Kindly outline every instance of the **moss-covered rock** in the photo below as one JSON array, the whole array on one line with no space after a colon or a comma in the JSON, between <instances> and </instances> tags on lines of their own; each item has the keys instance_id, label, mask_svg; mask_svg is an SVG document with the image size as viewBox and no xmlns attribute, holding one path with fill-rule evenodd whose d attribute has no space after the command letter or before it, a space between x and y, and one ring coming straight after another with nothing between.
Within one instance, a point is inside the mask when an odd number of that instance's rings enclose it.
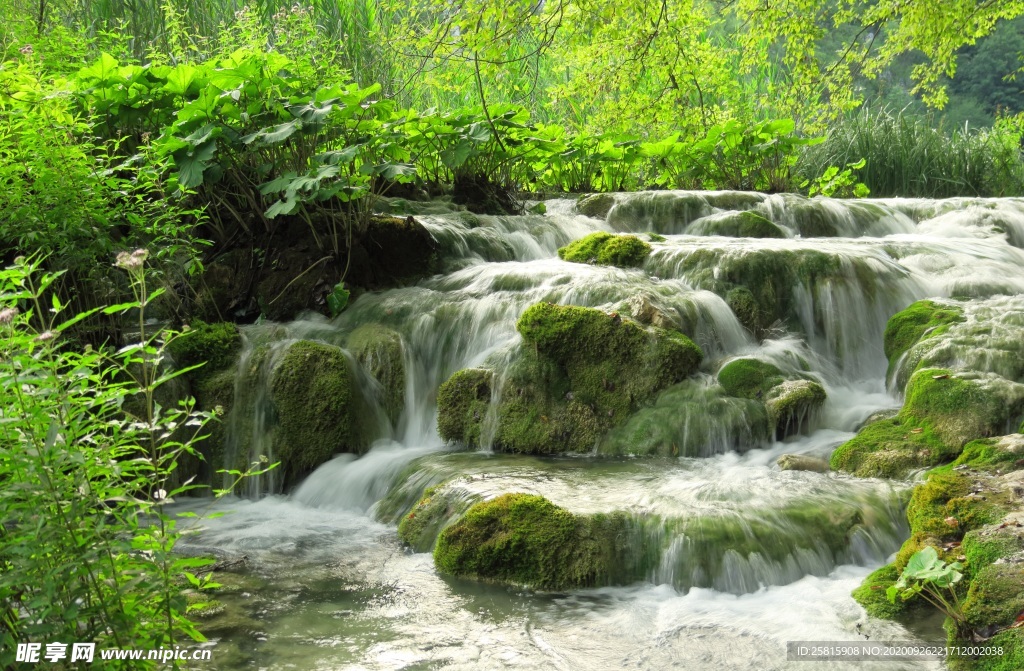
<instances>
[{"instance_id":1,"label":"moss-covered rock","mask_svg":"<svg viewBox=\"0 0 1024 671\"><path fill-rule=\"evenodd\" d=\"M887 620L901 620L906 619L922 611L923 599L905 601L898 598L895 603L890 602L886 595L886 590L898 581L901 572L892 564L887 564L873 572L865 578L861 585L852 592L853 597L867 612L870 616Z\"/></svg>"},{"instance_id":2,"label":"moss-covered rock","mask_svg":"<svg viewBox=\"0 0 1024 671\"><path fill-rule=\"evenodd\" d=\"M965 445L962 452L953 463L953 467L962 466L968 466L976 470L1003 471L1024 468L1024 435L1017 433L1000 437L975 440Z\"/></svg>"},{"instance_id":3,"label":"moss-covered rock","mask_svg":"<svg viewBox=\"0 0 1024 671\"><path fill-rule=\"evenodd\" d=\"M770 438L772 433L764 406L760 401L726 395L720 387L707 384L701 379L688 379L661 392L652 406L640 408L621 425L614 428L601 439L598 445L598 455L627 456L699 457L749 449Z\"/></svg>"},{"instance_id":4,"label":"moss-covered rock","mask_svg":"<svg viewBox=\"0 0 1024 671\"><path fill-rule=\"evenodd\" d=\"M341 348L310 341L298 341L290 346L275 367L271 378L270 391L278 422L274 429L273 445L276 458L281 461L282 477L286 488L300 477L341 452L361 452L367 443L365 423L370 415L355 384L349 362Z\"/></svg>"},{"instance_id":5,"label":"moss-covered rock","mask_svg":"<svg viewBox=\"0 0 1024 671\"><path fill-rule=\"evenodd\" d=\"M527 309L516 323L525 343L503 373L500 399L491 415L486 412L492 394L490 376L485 372L459 372L439 392L439 429L443 437L473 445L492 437L495 450L543 454L592 451L603 432L620 424L662 390L694 373L701 359L700 349L683 334L658 328L646 329L631 321L593 309L542 303Z\"/></svg>"},{"instance_id":6,"label":"moss-covered rock","mask_svg":"<svg viewBox=\"0 0 1024 671\"><path fill-rule=\"evenodd\" d=\"M659 329L646 330L635 323L594 309L541 303L528 308L517 321L517 327L526 344L558 364L566 373L574 399L595 409L598 414L620 421L659 390L684 379L696 371L703 353L690 339L680 333Z\"/></svg>"},{"instance_id":7,"label":"moss-covered rock","mask_svg":"<svg viewBox=\"0 0 1024 671\"><path fill-rule=\"evenodd\" d=\"M826 393L819 383L807 380L787 380L771 388L764 401L768 414L770 424L775 427L776 436L780 438L800 432L808 426L814 415L826 401Z\"/></svg>"},{"instance_id":8,"label":"moss-covered rock","mask_svg":"<svg viewBox=\"0 0 1024 671\"><path fill-rule=\"evenodd\" d=\"M963 612L969 625L976 631L990 633L999 628L1013 624L1017 616L1024 612L1024 556L1021 561L994 563L980 570L971 582L963 607Z\"/></svg>"},{"instance_id":9,"label":"moss-covered rock","mask_svg":"<svg viewBox=\"0 0 1024 671\"><path fill-rule=\"evenodd\" d=\"M824 473L830 471L830 467L829 462L825 459L808 455L800 454L784 454L779 457L776 462L781 470L790 470L820 472Z\"/></svg>"},{"instance_id":10,"label":"moss-covered rock","mask_svg":"<svg viewBox=\"0 0 1024 671\"><path fill-rule=\"evenodd\" d=\"M439 388L437 397L438 417L438 433L445 441L459 441L469 445L480 445L480 428L490 404L492 375L490 371L482 369L464 369L455 373Z\"/></svg>"},{"instance_id":11,"label":"moss-covered rock","mask_svg":"<svg viewBox=\"0 0 1024 671\"><path fill-rule=\"evenodd\" d=\"M849 472L860 477L876 477L897 478L904 477L913 470L942 464L955 457L959 450L947 446L931 430L920 426L914 422L897 417L869 423L852 439L838 447L829 458L833 470Z\"/></svg>"},{"instance_id":12,"label":"moss-covered rock","mask_svg":"<svg viewBox=\"0 0 1024 671\"><path fill-rule=\"evenodd\" d=\"M729 395L742 398L753 399L761 399L774 387L782 383L784 378L780 370L772 364L754 358L739 358L729 362L718 371L718 381Z\"/></svg>"},{"instance_id":13,"label":"moss-covered rock","mask_svg":"<svg viewBox=\"0 0 1024 671\"><path fill-rule=\"evenodd\" d=\"M397 425L405 404L405 388L406 382L403 340L398 332L378 324L370 323L356 328L348 337L346 347L355 358L381 385L381 402L386 414L393 425Z\"/></svg>"},{"instance_id":14,"label":"moss-covered rock","mask_svg":"<svg viewBox=\"0 0 1024 671\"><path fill-rule=\"evenodd\" d=\"M558 250L559 257L566 261L602 265L608 265L626 268L640 266L651 251L651 245L632 235L615 235L604 232L594 232Z\"/></svg>"},{"instance_id":15,"label":"moss-covered rock","mask_svg":"<svg viewBox=\"0 0 1024 671\"><path fill-rule=\"evenodd\" d=\"M963 310L956 306L940 304L930 300L922 300L914 303L888 320L884 334L884 351L892 366L904 353L923 338L937 336L947 331L950 325L964 320Z\"/></svg>"},{"instance_id":16,"label":"moss-covered rock","mask_svg":"<svg viewBox=\"0 0 1024 671\"><path fill-rule=\"evenodd\" d=\"M688 232L695 235L709 235L744 238L787 238L786 233L778 226L764 217L752 211L740 211L714 215L698 221L691 226Z\"/></svg>"},{"instance_id":17,"label":"moss-covered rock","mask_svg":"<svg viewBox=\"0 0 1024 671\"><path fill-rule=\"evenodd\" d=\"M208 323L196 319L188 329L169 343L169 348L180 368L196 365L204 365L196 371L199 376L220 371L235 364L241 348L241 337L235 324L226 322Z\"/></svg>"},{"instance_id":18,"label":"moss-covered rock","mask_svg":"<svg viewBox=\"0 0 1024 671\"><path fill-rule=\"evenodd\" d=\"M966 564L968 574L972 576L978 575L983 569L999 560L1024 555L1024 513L1011 513L1003 518L992 523L970 531L964 535L961 548Z\"/></svg>"},{"instance_id":19,"label":"moss-covered rock","mask_svg":"<svg viewBox=\"0 0 1024 671\"><path fill-rule=\"evenodd\" d=\"M423 496L417 503L401 520L398 527L398 538L418 552L428 552L432 550L443 526L453 518L464 513L472 503L470 500L456 496L454 490L440 485L427 488Z\"/></svg>"},{"instance_id":20,"label":"moss-covered rock","mask_svg":"<svg viewBox=\"0 0 1024 671\"><path fill-rule=\"evenodd\" d=\"M979 377L964 373L956 374L946 369L922 369L915 373L908 384L905 405L896 418L874 422L865 426L855 438L837 448L831 458L833 468L866 477L905 477L912 469L939 465L957 459L965 443L975 438L1000 434L1020 411L1020 399L1013 384L994 377Z\"/></svg>"},{"instance_id":21,"label":"moss-covered rock","mask_svg":"<svg viewBox=\"0 0 1024 671\"><path fill-rule=\"evenodd\" d=\"M599 193L580 197L576 204L576 210L581 214L596 218L605 218L611 209L615 204L615 199L614 195L606 193Z\"/></svg>"},{"instance_id":22,"label":"moss-covered rock","mask_svg":"<svg viewBox=\"0 0 1024 671\"><path fill-rule=\"evenodd\" d=\"M980 644L973 641L960 641L952 638L948 643L961 645L969 648L982 646L1000 650L1003 654L994 654L975 657L962 657L951 655L946 658L946 663L950 671L1018 671L1024 668L1024 627L1001 631Z\"/></svg>"},{"instance_id":23,"label":"moss-covered rock","mask_svg":"<svg viewBox=\"0 0 1024 671\"><path fill-rule=\"evenodd\" d=\"M616 555L625 550L621 540L626 523L625 517L618 515L577 516L539 496L519 493L510 493L472 506L461 519L441 532L434 550L435 565L441 572L456 576L498 581L545 589L564 589L605 583L610 572L616 564Z\"/></svg>"}]
</instances>

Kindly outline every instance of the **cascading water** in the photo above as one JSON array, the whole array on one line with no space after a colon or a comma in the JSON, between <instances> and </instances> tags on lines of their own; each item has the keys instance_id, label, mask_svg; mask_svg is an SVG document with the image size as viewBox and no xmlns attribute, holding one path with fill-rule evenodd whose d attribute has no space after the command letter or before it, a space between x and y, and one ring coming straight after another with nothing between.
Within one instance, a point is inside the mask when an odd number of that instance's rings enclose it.
<instances>
[{"instance_id":1,"label":"cascading water","mask_svg":"<svg viewBox=\"0 0 1024 671\"><path fill-rule=\"evenodd\" d=\"M413 286L360 296L336 321L318 317L247 327L227 440L229 459L272 458L276 421L265 390L281 351L296 340L314 340L345 348L358 326L375 323L401 334L405 406L391 415L373 365L351 356L377 441L367 455L341 455L318 468L288 495L229 502L233 514L209 522L186 543L196 551L246 553L254 567L236 593L223 596L247 615L216 630L216 668L240 668L258 660L260 668L580 668L726 668L784 668L786 640L910 639L915 635L896 625L866 620L848 593L870 569L883 563L907 534L901 510L907 486L812 472L780 471L774 462L783 452L825 457L872 413L901 403L888 389L881 335L888 317L917 299L955 297L967 307L963 330L998 315L1000 302L1024 291L1024 201L1012 199L841 201L758 194L662 192L618 195L605 220L576 215L572 201L547 201L547 215L489 217L452 212L421 217L440 247L447 271ZM483 366L495 371L491 410L500 402L503 375L522 345L514 324L526 307L545 301L633 314L652 309L699 344L705 354L700 373L671 388L593 447L596 457L546 459L489 452L453 453L437 435L437 388L457 370ZM453 512L508 491L536 493L575 513L627 513L635 552L612 586L546 595L438 577L428 555L400 549L393 524L433 485L453 500ZM757 405L724 395L714 376L723 364L741 356L769 362L787 375L821 383L829 400L784 443L758 430ZM636 270L568 263L557 258L557 248L594 231L657 233L651 256ZM776 237L753 239L708 235L739 211L756 212L778 226ZM248 493L280 492L283 482L270 478ZM940 363L960 354L937 350L914 354ZM931 668L927 662L893 662L871 668ZM996 372L1020 362L997 360L988 366ZM625 459L638 452L673 456ZM743 312L748 294L757 312ZM484 445L493 438L483 421Z\"/></svg>"}]
</instances>

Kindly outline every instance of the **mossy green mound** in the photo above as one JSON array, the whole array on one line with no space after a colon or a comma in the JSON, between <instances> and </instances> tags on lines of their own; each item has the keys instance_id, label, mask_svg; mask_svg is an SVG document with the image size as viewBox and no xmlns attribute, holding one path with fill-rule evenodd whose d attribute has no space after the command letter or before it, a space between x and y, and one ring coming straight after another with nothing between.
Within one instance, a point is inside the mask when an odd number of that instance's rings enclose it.
<instances>
[{"instance_id":1,"label":"mossy green mound","mask_svg":"<svg viewBox=\"0 0 1024 671\"><path fill-rule=\"evenodd\" d=\"M996 438L978 439L967 444L957 459L953 462L953 466L968 466L977 470L992 470L1003 471L1024 468L1024 435L1018 433Z\"/></svg>"},{"instance_id":2,"label":"mossy green mound","mask_svg":"<svg viewBox=\"0 0 1024 671\"><path fill-rule=\"evenodd\" d=\"M542 303L525 310L517 324L525 343L504 372L500 400L490 414L488 410L493 391L491 373L482 370L458 372L440 388L438 396L438 431L443 438L478 446L485 438L493 438L493 448L505 451L542 454L591 451L605 432L623 422L662 390L686 378L696 370L702 356L699 348L683 334L658 328L645 329L634 322L593 309Z\"/></svg>"},{"instance_id":3,"label":"mossy green mound","mask_svg":"<svg viewBox=\"0 0 1024 671\"><path fill-rule=\"evenodd\" d=\"M787 380L771 388L765 398L764 404L768 413L769 422L775 429L776 436L780 438L798 433L807 427L813 415L825 402L826 394L822 386L816 382L805 380Z\"/></svg>"},{"instance_id":4,"label":"mossy green mound","mask_svg":"<svg viewBox=\"0 0 1024 671\"><path fill-rule=\"evenodd\" d=\"M869 423L852 439L838 447L830 456L830 465L834 470L847 472L860 477L874 477L897 478L904 477L915 469L940 465L955 457L959 450L946 446L932 431L897 416Z\"/></svg>"},{"instance_id":5,"label":"mossy green mound","mask_svg":"<svg viewBox=\"0 0 1024 671\"><path fill-rule=\"evenodd\" d=\"M561 589L603 584L616 563L616 555L624 550L621 539L626 525L625 517L616 515L577 516L539 496L511 493L472 506L461 519L441 532L434 550L434 562L439 571L451 575L519 584L541 589Z\"/></svg>"},{"instance_id":6,"label":"mossy green mound","mask_svg":"<svg viewBox=\"0 0 1024 671\"><path fill-rule=\"evenodd\" d=\"M1001 559L1020 556L1024 553L1024 526L1017 526L1020 520L1011 515L998 521L970 531L964 535L961 548L969 575L976 576L986 567Z\"/></svg>"},{"instance_id":7,"label":"mossy green mound","mask_svg":"<svg viewBox=\"0 0 1024 671\"><path fill-rule=\"evenodd\" d=\"M364 428L369 413L354 382L349 362L340 348L311 341L300 341L290 345L274 369L270 383L271 397L278 420L273 439L275 458L279 459L286 487L303 474L312 470L339 452L359 452L364 449L368 437Z\"/></svg>"},{"instance_id":8,"label":"mossy green mound","mask_svg":"<svg viewBox=\"0 0 1024 671\"><path fill-rule=\"evenodd\" d=\"M404 408L406 376L404 358L404 348L401 336L398 332L378 324L370 323L356 328L348 337L346 347L360 364L380 383L382 395L381 402L386 414L393 425L397 425L400 416Z\"/></svg>"},{"instance_id":9,"label":"mossy green mound","mask_svg":"<svg viewBox=\"0 0 1024 671\"><path fill-rule=\"evenodd\" d=\"M884 351L891 365L915 344L925 337L934 337L947 331L950 325L964 320L963 310L955 306L940 304L930 300L922 300L914 303L889 319L884 332Z\"/></svg>"},{"instance_id":10,"label":"mossy green mound","mask_svg":"<svg viewBox=\"0 0 1024 671\"><path fill-rule=\"evenodd\" d=\"M761 398L774 387L783 382L784 378L780 370L772 364L752 358L733 359L718 371L718 382L730 396L750 399Z\"/></svg>"},{"instance_id":11,"label":"mossy green mound","mask_svg":"<svg viewBox=\"0 0 1024 671\"><path fill-rule=\"evenodd\" d=\"M640 266L651 252L651 245L632 235L615 235L605 232L594 232L558 250L559 257L565 261L602 265L608 265L626 268Z\"/></svg>"},{"instance_id":12,"label":"mossy green mound","mask_svg":"<svg viewBox=\"0 0 1024 671\"><path fill-rule=\"evenodd\" d=\"M766 218L752 211L741 211L712 216L699 221L692 225L688 232L695 235L711 235L744 238L787 238L786 233L778 226Z\"/></svg>"},{"instance_id":13,"label":"mossy green mound","mask_svg":"<svg viewBox=\"0 0 1024 671\"><path fill-rule=\"evenodd\" d=\"M439 388L437 397L438 411L438 433L445 441L460 441L470 445L478 445L480 440L480 428L486 414L491 398L492 372L481 369L464 369L455 373Z\"/></svg>"}]
</instances>

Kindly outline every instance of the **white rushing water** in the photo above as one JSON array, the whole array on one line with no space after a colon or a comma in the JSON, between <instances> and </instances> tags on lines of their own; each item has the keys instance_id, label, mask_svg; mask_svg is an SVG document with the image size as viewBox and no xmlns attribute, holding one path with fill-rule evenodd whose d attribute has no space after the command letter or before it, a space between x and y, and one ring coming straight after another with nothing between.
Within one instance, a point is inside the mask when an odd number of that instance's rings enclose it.
<instances>
[{"instance_id":1,"label":"white rushing water","mask_svg":"<svg viewBox=\"0 0 1024 671\"><path fill-rule=\"evenodd\" d=\"M849 593L871 569L884 563L906 534L900 505L907 486L820 473L780 471L774 462L783 452L825 457L875 411L898 407L898 387L888 390L881 335L888 317L918 299L959 297L969 308L967 327L989 317L970 300L1024 293L1024 202L1013 199L842 201L751 194L619 194L607 221L576 215L571 201L548 201L548 214L511 217L436 215L423 218L448 264L447 272L410 287L363 295L334 322L314 315L294 322L247 327L243 367L256 345L314 339L341 346L354 327L374 321L399 331L405 351L405 409L393 423L378 408L379 442L362 458L344 454L323 465L289 495L217 503L230 514L207 522L182 545L189 551L247 555L250 570L242 576L226 575L229 622L213 620L214 668L309 669L547 668L640 669L939 669L933 662L786 662L787 640L943 639L938 627L910 633L899 625L868 620ZM436 390L455 370L485 365L498 371L519 344L514 322L529 305L542 301L618 310L640 294L678 322L704 350L699 389L674 397L699 404L673 430L695 432L701 419L701 458L658 459L540 458L509 455L455 453L436 436ZM468 501L512 491L535 492L577 513L622 511L631 515L658 558L630 584L550 594L444 578L434 571L430 555L401 548L393 524L375 521L385 495L411 504L427 486L445 482ZM804 434L782 443L755 441L742 431L742 419L708 428L698 398L714 402L715 374L723 361L751 355L822 382L829 400ZM598 229L664 235L642 267L628 270L559 261L557 248ZM724 295L729 285L768 281L785 318L757 338L741 325ZM734 209L753 209L780 225L786 238L744 239L696 235L703 219ZM253 392L236 425L251 433L233 443L255 455L267 452L272 418L259 394ZM855 530L838 541L827 534L828 516L856 516ZM276 491L280 484L265 480L261 491ZM714 531L734 527L740 531L720 538ZM921 353L938 362L950 353ZM363 370L366 390L376 382ZM764 546L751 552L750 538Z\"/></svg>"}]
</instances>

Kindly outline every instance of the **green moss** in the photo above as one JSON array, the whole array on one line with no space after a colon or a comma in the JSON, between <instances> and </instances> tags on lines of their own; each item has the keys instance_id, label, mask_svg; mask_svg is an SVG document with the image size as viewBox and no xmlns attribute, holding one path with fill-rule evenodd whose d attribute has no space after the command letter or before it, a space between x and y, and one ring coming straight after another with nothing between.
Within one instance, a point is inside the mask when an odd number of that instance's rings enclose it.
<instances>
[{"instance_id":1,"label":"green moss","mask_svg":"<svg viewBox=\"0 0 1024 671\"><path fill-rule=\"evenodd\" d=\"M1024 533L1017 527L995 524L972 530L965 535L962 542L961 550L966 560L966 566L969 574L973 576L978 574L987 566L993 564L996 560L1009 557L1024 551Z\"/></svg>"},{"instance_id":2,"label":"green moss","mask_svg":"<svg viewBox=\"0 0 1024 671\"><path fill-rule=\"evenodd\" d=\"M275 457L280 459L286 487L302 474L315 468L340 452L361 452L367 441L362 423L370 416L354 383L348 360L340 348L309 341L299 341L290 346L273 371L270 390L278 421L273 442Z\"/></svg>"},{"instance_id":3,"label":"green moss","mask_svg":"<svg viewBox=\"0 0 1024 671\"><path fill-rule=\"evenodd\" d=\"M964 321L963 311L956 307L942 305L929 300L923 300L914 303L889 319L884 332L884 351L891 365L923 337L933 337L945 332L951 324Z\"/></svg>"},{"instance_id":4,"label":"green moss","mask_svg":"<svg viewBox=\"0 0 1024 671\"><path fill-rule=\"evenodd\" d=\"M971 475L958 471L931 473L926 481L914 489L906 512L913 532L930 534L943 539L959 539L968 531L990 523L1002 516L1002 512L989 501L970 495L976 487L975 480Z\"/></svg>"},{"instance_id":5,"label":"green moss","mask_svg":"<svg viewBox=\"0 0 1024 671\"><path fill-rule=\"evenodd\" d=\"M481 369L465 369L455 373L439 388L437 397L438 417L438 432L443 440L462 442L468 445L479 445L480 427L490 403L492 372Z\"/></svg>"},{"instance_id":6,"label":"green moss","mask_svg":"<svg viewBox=\"0 0 1024 671\"><path fill-rule=\"evenodd\" d=\"M963 607L963 611L969 625L977 631L992 627L1002 627L1012 624L1017 616L1024 611L1024 563L996 563L981 569L971 583Z\"/></svg>"},{"instance_id":7,"label":"green moss","mask_svg":"<svg viewBox=\"0 0 1024 671\"><path fill-rule=\"evenodd\" d=\"M761 398L771 389L784 381L781 371L775 366L769 363L750 358L733 359L718 371L718 381L729 395L737 397L750 399Z\"/></svg>"},{"instance_id":8,"label":"green moss","mask_svg":"<svg viewBox=\"0 0 1024 671\"><path fill-rule=\"evenodd\" d=\"M895 603L891 603L886 596L886 589L895 583L898 579L901 571L892 564L887 564L868 575L859 587L852 592L853 597L867 612L870 616L887 620L904 620L922 610L923 600L918 599L906 601L899 599Z\"/></svg>"},{"instance_id":9,"label":"green moss","mask_svg":"<svg viewBox=\"0 0 1024 671\"><path fill-rule=\"evenodd\" d=\"M746 449L770 437L767 413L762 403L753 400L725 395L720 387L705 384L703 380L690 379L666 389L658 395L653 406L640 408L621 425L612 429L598 444L598 454L616 456L656 455L670 457L686 456L691 457L708 456L731 449L739 450Z\"/></svg>"},{"instance_id":10,"label":"green moss","mask_svg":"<svg viewBox=\"0 0 1024 671\"><path fill-rule=\"evenodd\" d=\"M663 236L653 232L648 234L649 242L665 242L667 239Z\"/></svg>"},{"instance_id":11,"label":"green moss","mask_svg":"<svg viewBox=\"0 0 1024 671\"><path fill-rule=\"evenodd\" d=\"M702 357L700 349L681 333L656 328L648 330L631 321L593 309L540 303L527 309L517 322L517 327L525 342L565 371L574 399L617 423L658 391L687 377L695 371Z\"/></svg>"},{"instance_id":12,"label":"green moss","mask_svg":"<svg viewBox=\"0 0 1024 671\"><path fill-rule=\"evenodd\" d=\"M897 416L896 418L879 420L868 424L852 439L838 447L831 455L830 464L834 470L848 472L861 477L875 477L898 478L906 477L912 470L940 464L956 456L957 450L946 446L929 428L924 428Z\"/></svg>"},{"instance_id":13,"label":"green moss","mask_svg":"<svg viewBox=\"0 0 1024 671\"><path fill-rule=\"evenodd\" d=\"M605 232L594 232L558 250L559 257L566 261L602 265L609 265L621 267L638 267L650 253L652 246L633 235L615 235Z\"/></svg>"},{"instance_id":14,"label":"green moss","mask_svg":"<svg viewBox=\"0 0 1024 671\"><path fill-rule=\"evenodd\" d=\"M223 369L234 364L241 347L241 337L236 326L229 322L206 323L196 319L187 331L171 341L168 346L179 368L183 368L199 364L206 364L196 372L201 372L200 377Z\"/></svg>"},{"instance_id":15,"label":"green moss","mask_svg":"<svg viewBox=\"0 0 1024 671\"><path fill-rule=\"evenodd\" d=\"M442 528L448 521L466 511L471 502L453 495L452 490L439 485L427 489L418 503L402 519L398 527L399 538L418 552L427 552L431 551Z\"/></svg>"},{"instance_id":16,"label":"green moss","mask_svg":"<svg viewBox=\"0 0 1024 671\"><path fill-rule=\"evenodd\" d=\"M953 463L954 467L964 465L977 470L996 471L1008 471L1024 467L1024 441L1013 436L1007 436L1000 438L992 438L975 440L967 444L960 455Z\"/></svg>"},{"instance_id":17,"label":"green moss","mask_svg":"<svg viewBox=\"0 0 1024 671\"><path fill-rule=\"evenodd\" d=\"M383 392L382 403L384 410L393 425L397 425L405 404L405 387L406 381L403 343L400 334L393 330L378 324L369 323L356 328L348 337L346 346L355 358L380 384Z\"/></svg>"},{"instance_id":18,"label":"green moss","mask_svg":"<svg viewBox=\"0 0 1024 671\"><path fill-rule=\"evenodd\" d=\"M921 369L914 373L907 385L905 403L900 415L910 420L917 419L921 425L929 427L942 442L959 453L964 444L973 439L1002 433L1009 414L1017 410L1008 407L1004 399L978 381L961 378L947 369Z\"/></svg>"},{"instance_id":19,"label":"green moss","mask_svg":"<svg viewBox=\"0 0 1024 671\"><path fill-rule=\"evenodd\" d=\"M441 532L434 550L435 565L441 572L457 576L494 580L545 589L560 589L605 583L614 565L614 555L623 549L617 539L626 524L623 516L577 516L537 495L510 493L472 506L461 519Z\"/></svg>"},{"instance_id":20,"label":"green moss","mask_svg":"<svg viewBox=\"0 0 1024 671\"><path fill-rule=\"evenodd\" d=\"M983 646L1002 650L1002 654L987 655L974 658L955 657L951 656L946 659L947 664L950 671L1019 671L1024 668L1024 628L1018 628L1001 631L980 644L972 641L951 641L970 647Z\"/></svg>"}]
</instances>

